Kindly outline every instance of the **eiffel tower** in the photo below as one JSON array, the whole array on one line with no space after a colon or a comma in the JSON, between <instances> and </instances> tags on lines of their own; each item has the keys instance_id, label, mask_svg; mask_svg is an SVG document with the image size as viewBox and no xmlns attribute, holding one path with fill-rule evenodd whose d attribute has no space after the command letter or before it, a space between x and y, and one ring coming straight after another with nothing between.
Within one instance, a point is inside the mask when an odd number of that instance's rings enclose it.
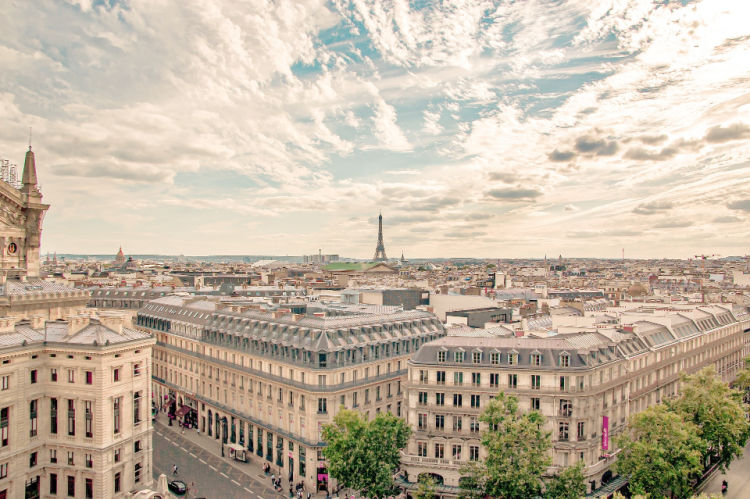
<instances>
[{"instance_id":1,"label":"eiffel tower","mask_svg":"<svg viewBox=\"0 0 750 499\"><path fill-rule=\"evenodd\" d=\"M382 214L379 214L379 227L378 240L373 260L378 262L382 262L387 261L387 258L385 252L383 240L382 221Z\"/></svg>"}]
</instances>

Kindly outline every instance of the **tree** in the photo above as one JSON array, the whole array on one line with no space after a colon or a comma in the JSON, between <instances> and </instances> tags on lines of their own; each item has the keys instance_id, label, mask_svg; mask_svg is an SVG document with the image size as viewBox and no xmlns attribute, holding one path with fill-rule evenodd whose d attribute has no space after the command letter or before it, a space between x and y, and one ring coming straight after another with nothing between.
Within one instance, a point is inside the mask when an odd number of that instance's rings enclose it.
<instances>
[{"instance_id":1,"label":"tree","mask_svg":"<svg viewBox=\"0 0 750 499\"><path fill-rule=\"evenodd\" d=\"M341 409L335 417L333 423L323 426L323 440L328 445L322 450L327 461L329 474L345 487L355 489L365 496L373 498L381 498L392 494L394 490L393 477L399 462L400 451L407 444L411 431L410 427L401 419L387 413L379 413L373 421L368 421L360 412Z\"/></svg>"},{"instance_id":2,"label":"tree","mask_svg":"<svg viewBox=\"0 0 750 499\"><path fill-rule=\"evenodd\" d=\"M750 357L746 357L744 360L744 368L738 372L733 384L742 394L746 401L747 399L747 394L750 389Z\"/></svg>"},{"instance_id":3,"label":"tree","mask_svg":"<svg viewBox=\"0 0 750 499\"><path fill-rule=\"evenodd\" d=\"M617 472L630 476L630 491L635 494L661 494L679 498L686 498L690 496L693 479L699 476L703 468L701 460L705 445L699 436L697 426L690 421L686 421L677 413L670 411L666 405L660 404L649 408L632 416L628 425L628 430L614 440L622 450L615 465Z\"/></svg>"},{"instance_id":4,"label":"tree","mask_svg":"<svg viewBox=\"0 0 750 499\"><path fill-rule=\"evenodd\" d=\"M411 496L415 499L437 499L436 489L436 485L435 481L431 476L427 476L420 477L417 489Z\"/></svg>"},{"instance_id":5,"label":"tree","mask_svg":"<svg viewBox=\"0 0 750 499\"><path fill-rule=\"evenodd\" d=\"M480 416L480 420L488 425L482 436L481 442L487 453L486 462L462 468L462 473L467 477L462 486L464 496L486 495L496 498L524 498L541 496L543 485L542 476L552 461L547 452L551 445L550 433L544 430L545 418L537 411L523 413L519 411L517 397L500 392L484 410ZM468 488L471 486L482 488L473 491Z\"/></svg>"},{"instance_id":6,"label":"tree","mask_svg":"<svg viewBox=\"0 0 750 499\"><path fill-rule=\"evenodd\" d=\"M586 491L585 478L583 474L583 461L579 461L576 465L564 469L548 481L545 493L545 497L549 499L578 499L586 495Z\"/></svg>"},{"instance_id":7,"label":"tree","mask_svg":"<svg viewBox=\"0 0 750 499\"><path fill-rule=\"evenodd\" d=\"M668 406L681 415L684 419L693 423L698 427L698 434L706 444L703 456L705 462L710 458L719 458L721 470L725 471L734 459L741 456L750 433L750 429L746 416L746 409L742 401L742 394L733 390L718 377L713 367L708 367L691 376L683 375L681 382L681 395L677 399L668 402Z\"/></svg>"}]
</instances>

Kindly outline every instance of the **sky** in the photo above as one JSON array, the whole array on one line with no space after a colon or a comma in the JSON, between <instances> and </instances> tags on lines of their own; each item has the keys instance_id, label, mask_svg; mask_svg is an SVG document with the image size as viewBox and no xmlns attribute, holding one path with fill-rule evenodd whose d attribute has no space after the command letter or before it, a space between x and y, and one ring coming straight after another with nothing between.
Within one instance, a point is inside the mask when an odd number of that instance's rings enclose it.
<instances>
[{"instance_id":1,"label":"sky","mask_svg":"<svg viewBox=\"0 0 750 499\"><path fill-rule=\"evenodd\" d=\"M114 254L121 244L125 253L301 255L322 252L371 259L377 240L377 215L383 214L385 250L390 257L536 257L550 256L593 257L689 258L696 254L745 255L750 249L750 4L741 0L668 1L622 0L495 1L271 0L5 0L0 7L0 157L22 165L30 128L44 201L52 205L44 221L42 252Z\"/></svg>"}]
</instances>

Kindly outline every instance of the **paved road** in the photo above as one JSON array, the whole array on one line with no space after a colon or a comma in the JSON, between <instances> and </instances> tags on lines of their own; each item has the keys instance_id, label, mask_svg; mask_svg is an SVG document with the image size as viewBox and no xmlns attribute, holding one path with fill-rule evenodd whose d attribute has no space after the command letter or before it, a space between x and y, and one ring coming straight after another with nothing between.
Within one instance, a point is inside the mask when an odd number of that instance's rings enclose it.
<instances>
[{"instance_id":1,"label":"paved road","mask_svg":"<svg viewBox=\"0 0 750 499\"><path fill-rule=\"evenodd\" d=\"M163 473L171 480L171 470L173 463L178 465L178 478L189 485L193 482L197 490L191 488L188 498L205 497L209 499L271 499L279 499L283 496L270 488L270 478L265 484L248 476L235 468L225 460L212 454L180 436L155 425L153 444L154 479Z\"/></svg>"},{"instance_id":2,"label":"paved road","mask_svg":"<svg viewBox=\"0 0 750 499\"><path fill-rule=\"evenodd\" d=\"M748 443L745 448L743 456L739 459L733 462L726 474L716 473L703 491L708 494L721 493L721 480L727 480L728 484L728 492L724 497L727 499L746 499L750 498L750 443Z\"/></svg>"}]
</instances>

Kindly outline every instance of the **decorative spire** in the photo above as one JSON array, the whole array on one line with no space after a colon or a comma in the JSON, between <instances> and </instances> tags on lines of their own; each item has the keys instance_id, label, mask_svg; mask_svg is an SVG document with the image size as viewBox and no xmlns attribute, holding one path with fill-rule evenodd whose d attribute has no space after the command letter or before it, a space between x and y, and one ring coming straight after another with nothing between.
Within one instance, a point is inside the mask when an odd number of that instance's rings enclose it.
<instances>
[{"instance_id":1,"label":"decorative spire","mask_svg":"<svg viewBox=\"0 0 750 499\"><path fill-rule=\"evenodd\" d=\"M37 191L37 177L35 163L35 157L30 144L29 144L29 149L26 153L22 179L24 192Z\"/></svg>"}]
</instances>

